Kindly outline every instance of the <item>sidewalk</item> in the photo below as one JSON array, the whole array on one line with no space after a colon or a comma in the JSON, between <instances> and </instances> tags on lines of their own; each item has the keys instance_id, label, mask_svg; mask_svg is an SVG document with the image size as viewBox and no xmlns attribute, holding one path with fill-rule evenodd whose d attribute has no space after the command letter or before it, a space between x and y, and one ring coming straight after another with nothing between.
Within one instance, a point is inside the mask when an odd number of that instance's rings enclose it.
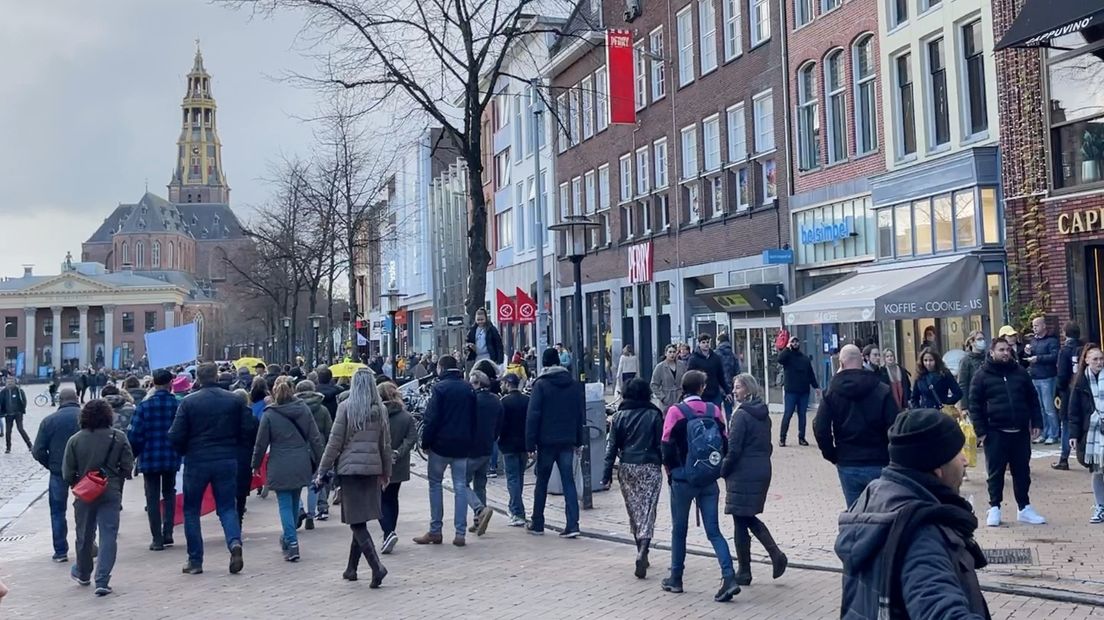
<instances>
[{"instance_id":1,"label":"sidewalk","mask_svg":"<svg viewBox=\"0 0 1104 620\"><path fill-rule=\"evenodd\" d=\"M985 481L984 455L979 452L979 465L969 470L970 479L963 484L962 495L971 500L982 523L977 532L977 540L988 553L1008 556L1012 563L992 563L978 574L988 592L1004 592L1104 605L1104 525L1088 524L1092 499L1088 471L1075 464L1069 472L1055 471L1048 466L1057 458L1058 448L1038 445L1032 460L1032 503L1050 521L1046 525L1034 526L1017 523L1010 476L1006 478L1003 525L995 529L983 525L988 503ZM807 437L814 445L800 448L791 436L791 447L774 447L772 485L763 519L790 558L792 565L839 572L841 565L833 550L837 529L837 516L845 507L834 467L822 459L810 429ZM594 491L594 509L581 514L583 534L633 543L616 476L610 492ZM667 492L661 494L655 541L665 548L670 542L670 516ZM508 498L504 476L488 481L488 500L504 511ZM691 527L689 549L709 555L713 554L701 528ZM549 526L563 527L562 508L548 510ZM531 508L533 472L526 472L526 508ZM753 554L762 562L768 561L761 547L753 543ZM729 536L732 530L731 520L722 514L722 530ZM604 455L592 455L592 467L601 469ZM781 416L772 415L775 429ZM553 499L551 506L562 506L562 501ZM424 467L415 467L415 473L424 474Z\"/></svg>"}]
</instances>

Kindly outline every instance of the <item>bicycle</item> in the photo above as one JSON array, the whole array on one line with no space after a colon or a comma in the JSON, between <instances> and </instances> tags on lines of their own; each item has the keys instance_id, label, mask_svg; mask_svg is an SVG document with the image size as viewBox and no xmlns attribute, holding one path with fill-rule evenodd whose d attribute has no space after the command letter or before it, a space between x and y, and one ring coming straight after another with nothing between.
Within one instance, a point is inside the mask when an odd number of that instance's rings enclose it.
<instances>
[{"instance_id":1,"label":"bicycle","mask_svg":"<svg viewBox=\"0 0 1104 620\"><path fill-rule=\"evenodd\" d=\"M39 407L46 407L52 403L52 396L48 390L35 396L34 400L34 404Z\"/></svg>"}]
</instances>

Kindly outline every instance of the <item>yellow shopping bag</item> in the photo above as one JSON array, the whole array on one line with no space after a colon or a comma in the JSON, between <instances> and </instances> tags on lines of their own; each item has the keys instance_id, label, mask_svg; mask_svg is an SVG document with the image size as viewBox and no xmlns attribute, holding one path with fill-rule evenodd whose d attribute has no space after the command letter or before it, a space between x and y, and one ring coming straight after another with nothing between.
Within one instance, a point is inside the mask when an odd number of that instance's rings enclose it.
<instances>
[{"instance_id":1,"label":"yellow shopping bag","mask_svg":"<svg viewBox=\"0 0 1104 620\"><path fill-rule=\"evenodd\" d=\"M977 436L973 426L967 417L963 416L959 421L960 426L966 439L963 452L967 459L969 468L975 466L977 461Z\"/></svg>"}]
</instances>

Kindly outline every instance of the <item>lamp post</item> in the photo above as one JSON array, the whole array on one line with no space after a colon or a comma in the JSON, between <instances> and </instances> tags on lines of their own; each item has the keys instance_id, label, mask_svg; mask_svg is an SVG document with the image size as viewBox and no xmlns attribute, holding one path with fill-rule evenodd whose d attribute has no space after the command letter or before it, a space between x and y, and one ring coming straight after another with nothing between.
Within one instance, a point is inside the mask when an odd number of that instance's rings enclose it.
<instances>
[{"instance_id":1,"label":"lamp post","mask_svg":"<svg viewBox=\"0 0 1104 620\"><path fill-rule=\"evenodd\" d=\"M312 346L311 348L312 368L317 367L319 363L318 348L319 341L318 334L322 319L322 315L317 314L313 314L308 317L312 327Z\"/></svg>"},{"instance_id":2,"label":"lamp post","mask_svg":"<svg viewBox=\"0 0 1104 620\"><path fill-rule=\"evenodd\" d=\"M285 359L285 363L290 363L292 355L290 336L290 329L292 321L290 317L284 316L286 317L281 318L281 324L283 325L285 334L285 351L286 355Z\"/></svg>"},{"instance_id":3,"label":"lamp post","mask_svg":"<svg viewBox=\"0 0 1104 620\"><path fill-rule=\"evenodd\" d=\"M590 230L599 225L584 215L569 215L563 217L561 222L550 226L549 230L565 233L565 256L573 263L574 292L573 313L575 354L574 358L578 368L577 376L585 383L586 379L586 356L584 352L581 271L581 264L586 254L587 242ZM583 480L583 509L593 509L592 490L590 440L588 427L586 440L583 445L581 464Z\"/></svg>"},{"instance_id":4,"label":"lamp post","mask_svg":"<svg viewBox=\"0 0 1104 620\"><path fill-rule=\"evenodd\" d=\"M392 288L386 293L380 296L388 301L388 314L390 318L391 326L391 330L388 357L397 359L398 342L396 317L398 312L398 306L400 301L408 295L399 292L398 289ZM394 373L394 364L392 371Z\"/></svg>"}]
</instances>

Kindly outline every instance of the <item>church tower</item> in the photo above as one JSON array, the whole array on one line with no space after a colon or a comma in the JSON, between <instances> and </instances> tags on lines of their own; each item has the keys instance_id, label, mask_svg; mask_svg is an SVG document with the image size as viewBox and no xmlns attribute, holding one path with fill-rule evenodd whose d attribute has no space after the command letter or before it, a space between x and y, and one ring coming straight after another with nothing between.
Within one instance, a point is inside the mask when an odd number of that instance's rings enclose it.
<instances>
[{"instance_id":1,"label":"church tower","mask_svg":"<svg viewBox=\"0 0 1104 620\"><path fill-rule=\"evenodd\" d=\"M197 46L193 69L187 74L187 91L182 102L182 128L178 143L178 157L171 181L168 186L169 202L178 204L185 203L229 203L229 189L223 169L221 157L221 144L217 132L217 107L212 94L210 76L204 68L202 55L197 40Z\"/></svg>"}]
</instances>

